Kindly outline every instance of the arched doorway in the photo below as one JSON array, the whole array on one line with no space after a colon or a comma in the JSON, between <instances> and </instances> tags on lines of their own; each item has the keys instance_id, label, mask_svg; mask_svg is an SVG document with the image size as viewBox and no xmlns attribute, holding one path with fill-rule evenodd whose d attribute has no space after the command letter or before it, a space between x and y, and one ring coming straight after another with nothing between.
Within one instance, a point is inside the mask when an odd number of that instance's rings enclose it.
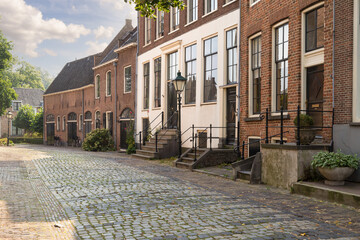
<instances>
[{"instance_id":1,"label":"arched doorway","mask_svg":"<svg viewBox=\"0 0 360 240\"><path fill-rule=\"evenodd\" d=\"M68 123L67 121L68 129L68 145L70 145L70 146L76 143L77 138L78 140L77 131L77 117L76 113L73 112L68 114Z\"/></svg>"},{"instance_id":2,"label":"arched doorway","mask_svg":"<svg viewBox=\"0 0 360 240\"><path fill-rule=\"evenodd\" d=\"M49 145L53 145L55 142L54 138L55 136L55 119L53 114L50 114L46 116L46 128L47 144Z\"/></svg>"},{"instance_id":3,"label":"arched doorway","mask_svg":"<svg viewBox=\"0 0 360 240\"><path fill-rule=\"evenodd\" d=\"M85 119L84 117L85 125L85 138L86 136L90 131L91 133L92 127L92 113L89 111L88 110L85 114Z\"/></svg>"},{"instance_id":4,"label":"arched doorway","mask_svg":"<svg viewBox=\"0 0 360 240\"><path fill-rule=\"evenodd\" d=\"M120 149L127 149L128 146L126 142L127 133L128 127L134 127L130 125L131 121L133 121L134 117L134 115L133 111L129 108L127 108L123 110L123 111L120 115Z\"/></svg>"}]
</instances>

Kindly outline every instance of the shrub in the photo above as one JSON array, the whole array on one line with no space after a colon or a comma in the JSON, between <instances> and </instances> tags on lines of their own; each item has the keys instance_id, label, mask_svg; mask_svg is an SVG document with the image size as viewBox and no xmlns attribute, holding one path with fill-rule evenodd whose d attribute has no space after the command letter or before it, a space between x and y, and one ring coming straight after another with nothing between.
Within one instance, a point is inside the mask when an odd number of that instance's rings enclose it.
<instances>
[{"instance_id":1,"label":"shrub","mask_svg":"<svg viewBox=\"0 0 360 240\"><path fill-rule=\"evenodd\" d=\"M129 154L136 153L135 141L134 134L134 122L132 121L130 121L130 123L127 129L126 130L127 133L126 138L126 142L128 146L126 153Z\"/></svg>"},{"instance_id":2,"label":"shrub","mask_svg":"<svg viewBox=\"0 0 360 240\"><path fill-rule=\"evenodd\" d=\"M15 143L21 143L38 144L43 144L43 138L27 137L11 137L10 140L11 140Z\"/></svg>"},{"instance_id":3,"label":"shrub","mask_svg":"<svg viewBox=\"0 0 360 240\"><path fill-rule=\"evenodd\" d=\"M315 155L314 156L312 161L311 164L314 168L321 167L330 168L330 169L338 167L348 167L352 168L357 169L359 165L359 160L357 156L347 155L339 151L335 153L333 152L320 152Z\"/></svg>"},{"instance_id":4,"label":"shrub","mask_svg":"<svg viewBox=\"0 0 360 240\"><path fill-rule=\"evenodd\" d=\"M300 126L303 127L308 127L313 125L314 124L313 119L311 116L304 114L300 114ZM298 120L297 115L294 120L294 124L296 127L298 123L297 120L297 118Z\"/></svg>"},{"instance_id":5,"label":"shrub","mask_svg":"<svg viewBox=\"0 0 360 240\"><path fill-rule=\"evenodd\" d=\"M1 138L0 141L0 146L7 146L7 138ZM14 144L12 140L9 140L9 146L14 146Z\"/></svg>"},{"instance_id":6,"label":"shrub","mask_svg":"<svg viewBox=\"0 0 360 240\"><path fill-rule=\"evenodd\" d=\"M83 143L82 148L86 151L103 151L101 152L109 151L113 151L114 149L114 142L109 130L105 129L96 129L94 130L88 134Z\"/></svg>"}]
</instances>

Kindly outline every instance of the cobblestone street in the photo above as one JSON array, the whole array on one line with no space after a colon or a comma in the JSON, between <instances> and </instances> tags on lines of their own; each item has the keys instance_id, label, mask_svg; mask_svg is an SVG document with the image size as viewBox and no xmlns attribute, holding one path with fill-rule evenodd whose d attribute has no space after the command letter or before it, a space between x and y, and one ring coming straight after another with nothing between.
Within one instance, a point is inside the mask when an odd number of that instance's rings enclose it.
<instances>
[{"instance_id":1,"label":"cobblestone street","mask_svg":"<svg viewBox=\"0 0 360 240\"><path fill-rule=\"evenodd\" d=\"M12 148L0 147L0 239L360 239L360 212L351 208L289 194L285 191L270 188L262 185L256 186L174 168L150 161L139 160L116 153L89 153L70 148L52 148L41 146L20 145Z\"/></svg>"}]
</instances>

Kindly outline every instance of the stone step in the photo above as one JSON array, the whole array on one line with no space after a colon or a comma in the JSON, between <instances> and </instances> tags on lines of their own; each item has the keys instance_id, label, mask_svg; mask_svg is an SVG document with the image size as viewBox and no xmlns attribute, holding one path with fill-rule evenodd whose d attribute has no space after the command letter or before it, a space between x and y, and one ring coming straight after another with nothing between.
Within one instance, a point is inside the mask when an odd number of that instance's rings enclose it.
<instances>
[{"instance_id":1,"label":"stone step","mask_svg":"<svg viewBox=\"0 0 360 240\"><path fill-rule=\"evenodd\" d=\"M195 162L194 158L189 157L185 156L186 157L182 157L181 161L182 159L182 162L193 164Z\"/></svg>"},{"instance_id":2,"label":"stone step","mask_svg":"<svg viewBox=\"0 0 360 240\"><path fill-rule=\"evenodd\" d=\"M142 146L141 150L149 151L154 152L156 152L156 148L154 144L154 146L150 145L144 145L146 146ZM164 149L158 145L157 149L158 151L158 152Z\"/></svg>"},{"instance_id":3,"label":"stone step","mask_svg":"<svg viewBox=\"0 0 360 240\"><path fill-rule=\"evenodd\" d=\"M154 152L154 151L138 150L137 149L137 154L143 155L145 156L149 156L151 158L157 158L158 153Z\"/></svg>"},{"instance_id":4,"label":"stone step","mask_svg":"<svg viewBox=\"0 0 360 240\"><path fill-rule=\"evenodd\" d=\"M187 157L193 158L194 160L195 154L195 153L189 153L188 152ZM196 157L197 157L198 159L201 154L200 153L196 153Z\"/></svg>"},{"instance_id":5,"label":"stone step","mask_svg":"<svg viewBox=\"0 0 360 240\"><path fill-rule=\"evenodd\" d=\"M250 176L251 172L249 171L238 171L237 174L237 178L248 181L250 181Z\"/></svg>"},{"instance_id":6,"label":"stone step","mask_svg":"<svg viewBox=\"0 0 360 240\"><path fill-rule=\"evenodd\" d=\"M143 159L147 159L148 160L152 159L152 157L140 154L136 153L137 154L132 154L132 156Z\"/></svg>"},{"instance_id":7,"label":"stone step","mask_svg":"<svg viewBox=\"0 0 360 240\"><path fill-rule=\"evenodd\" d=\"M163 140L167 140L176 138L176 135L158 135L158 141L161 140L159 141ZM151 141L155 141L156 140L155 136L156 135L152 136Z\"/></svg>"},{"instance_id":8,"label":"stone step","mask_svg":"<svg viewBox=\"0 0 360 240\"><path fill-rule=\"evenodd\" d=\"M166 141L162 141L157 143L158 147L159 148L163 148L167 146L168 144L168 142ZM150 146L155 148L155 142L147 142L145 146ZM143 145L142 146L143 148Z\"/></svg>"},{"instance_id":9,"label":"stone step","mask_svg":"<svg viewBox=\"0 0 360 240\"><path fill-rule=\"evenodd\" d=\"M176 167L186 169L190 169L192 164L183 162L177 162L176 165Z\"/></svg>"}]
</instances>

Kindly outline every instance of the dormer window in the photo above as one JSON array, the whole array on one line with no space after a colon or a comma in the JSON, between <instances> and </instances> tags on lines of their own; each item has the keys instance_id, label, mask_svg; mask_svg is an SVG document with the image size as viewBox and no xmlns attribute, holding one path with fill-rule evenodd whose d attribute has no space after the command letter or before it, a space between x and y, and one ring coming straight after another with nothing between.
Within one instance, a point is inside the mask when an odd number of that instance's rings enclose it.
<instances>
[{"instance_id":1,"label":"dormer window","mask_svg":"<svg viewBox=\"0 0 360 240\"><path fill-rule=\"evenodd\" d=\"M12 104L12 110L15 111L19 111L21 107L21 101L13 101Z\"/></svg>"}]
</instances>

